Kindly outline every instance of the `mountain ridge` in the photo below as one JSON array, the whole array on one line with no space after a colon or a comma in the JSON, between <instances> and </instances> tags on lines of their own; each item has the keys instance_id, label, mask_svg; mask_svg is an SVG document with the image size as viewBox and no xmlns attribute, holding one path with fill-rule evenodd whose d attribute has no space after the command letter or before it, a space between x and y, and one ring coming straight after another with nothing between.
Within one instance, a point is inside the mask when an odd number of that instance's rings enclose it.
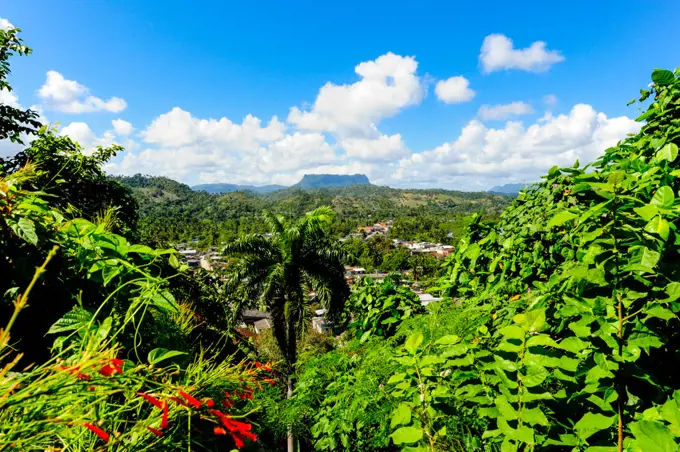
<instances>
[{"instance_id":1,"label":"mountain ridge","mask_svg":"<svg viewBox=\"0 0 680 452\"><path fill-rule=\"evenodd\" d=\"M308 189L325 188L344 187L354 185L371 185L367 176L363 174L344 175L326 174L305 174L299 182L291 186L272 184L261 186L233 184L227 183L200 184L191 187L192 190L203 191L213 194L224 194L239 191L250 191L260 194L266 194L290 188L299 188Z\"/></svg>"}]
</instances>

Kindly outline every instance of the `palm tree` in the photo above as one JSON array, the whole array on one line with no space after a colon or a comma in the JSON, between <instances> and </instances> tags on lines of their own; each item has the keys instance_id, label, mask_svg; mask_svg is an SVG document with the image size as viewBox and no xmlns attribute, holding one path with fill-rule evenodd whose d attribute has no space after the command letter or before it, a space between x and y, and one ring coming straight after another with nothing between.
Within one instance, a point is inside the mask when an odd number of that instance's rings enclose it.
<instances>
[{"instance_id":1,"label":"palm tree","mask_svg":"<svg viewBox=\"0 0 680 452\"><path fill-rule=\"evenodd\" d=\"M265 211L263 216L270 233L265 235L244 235L223 249L224 254L238 257L229 280L229 285L268 311L271 315L274 337L286 361L288 374L288 397L292 397L292 378L297 358L297 341L305 330L309 300L308 291L315 291L318 299L327 311L327 316L332 319L342 311L350 292L344 277L343 254L338 242L329 235L329 228L334 218L334 211L329 207L320 207L295 221L289 221L282 216L277 216ZM293 452L294 439L289 432L288 451Z\"/></svg>"}]
</instances>

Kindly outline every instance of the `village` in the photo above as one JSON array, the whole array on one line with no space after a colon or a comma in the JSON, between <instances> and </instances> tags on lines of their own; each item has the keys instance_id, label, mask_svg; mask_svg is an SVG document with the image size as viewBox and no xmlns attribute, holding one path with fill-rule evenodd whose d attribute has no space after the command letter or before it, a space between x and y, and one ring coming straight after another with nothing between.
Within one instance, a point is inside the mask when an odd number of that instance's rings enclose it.
<instances>
[{"instance_id":1,"label":"village","mask_svg":"<svg viewBox=\"0 0 680 452\"><path fill-rule=\"evenodd\" d=\"M191 268L201 268L207 271L214 271L223 268L227 265L227 261L216 247L200 250L195 247L196 243L191 244L177 244L176 247L184 263ZM429 254L444 258L454 251L454 246L424 241L413 241L397 239L392 239L392 243L397 247L407 248L413 254ZM267 312L252 309L243 311L241 328L246 335L257 334L272 327L271 315ZM365 241L377 236L388 236L393 223L392 219L367 226L361 226L340 241L344 241L351 237L359 238ZM369 273L362 267L345 266L345 277L351 287L361 278L369 277L380 282L389 275L385 272ZM326 334L338 334L338 329L324 317L326 313L325 309L316 309L312 318L312 328L319 333ZM442 300L424 291L417 282L409 280L409 271L403 271L401 282L409 286L418 296L422 305L426 306L430 303ZM309 292L310 304L314 304L316 300L315 292Z\"/></svg>"}]
</instances>

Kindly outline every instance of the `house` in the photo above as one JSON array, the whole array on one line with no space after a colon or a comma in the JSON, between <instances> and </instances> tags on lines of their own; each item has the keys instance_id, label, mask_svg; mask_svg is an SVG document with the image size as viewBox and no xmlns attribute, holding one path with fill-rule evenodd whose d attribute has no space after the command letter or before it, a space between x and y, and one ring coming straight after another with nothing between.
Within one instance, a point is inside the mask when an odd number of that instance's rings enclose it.
<instances>
[{"instance_id":1,"label":"house","mask_svg":"<svg viewBox=\"0 0 680 452\"><path fill-rule=\"evenodd\" d=\"M366 269L362 267L350 267L346 266L345 268L345 272L347 276L354 276L363 275L366 273Z\"/></svg>"},{"instance_id":2,"label":"house","mask_svg":"<svg viewBox=\"0 0 680 452\"><path fill-rule=\"evenodd\" d=\"M420 300L422 306L426 306L429 304L433 302L441 301L441 298L435 297L428 293L419 293L418 296Z\"/></svg>"},{"instance_id":3,"label":"house","mask_svg":"<svg viewBox=\"0 0 680 452\"><path fill-rule=\"evenodd\" d=\"M329 334L332 330L332 324L326 321L325 317L312 317L312 325L313 329L319 333L324 334Z\"/></svg>"},{"instance_id":4,"label":"house","mask_svg":"<svg viewBox=\"0 0 680 452\"><path fill-rule=\"evenodd\" d=\"M267 312L260 311L256 310L244 310L241 317L245 326L253 329L258 333L266 329L271 329L271 315Z\"/></svg>"},{"instance_id":5,"label":"house","mask_svg":"<svg viewBox=\"0 0 680 452\"><path fill-rule=\"evenodd\" d=\"M253 323L253 328L258 334L265 330L273 328L272 327L271 320L269 319L262 319Z\"/></svg>"}]
</instances>

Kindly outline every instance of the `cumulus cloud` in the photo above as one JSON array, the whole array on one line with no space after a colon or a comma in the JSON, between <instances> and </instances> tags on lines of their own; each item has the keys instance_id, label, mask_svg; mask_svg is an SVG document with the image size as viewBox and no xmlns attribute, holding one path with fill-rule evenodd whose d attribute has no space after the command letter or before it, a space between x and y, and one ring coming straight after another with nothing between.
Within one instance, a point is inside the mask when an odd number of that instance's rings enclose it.
<instances>
[{"instance_id":1,"label":"cumulus cloud","mask_svg":"<svg viewBox=\"0 0 680 452\"><path fill-rule=\"evenodd\" d=\"M354 138L345 139L341 142L341 146L345 151L347 157L367 162L379 162L394 161L412 154L406 145L400 134L396 134L391 136L381 135L376 139Z\"/></svg>"},{"instance_id":2,"label":"cumulus cloud","mask_svg":"<svg viewBox=\"0 0 680 452\"><path fill-rule=\"evenodd\" d=\"M114 132L119 136L129 136L134 129L133 125L129 122L121 119L112 120L112 124Z\"/></svg>"},{"instance_id":3,"label":"cumulus cloud","mask_svg":"<svg viewBox=\"0 0 680 452\"><path fill-rule=\"evenodd\" d=\"M438 82L435 87L435 93L438 99L448 104L451 104L467 102L473 99L475 95L475 91L469 88L469 82L464 76L456 76Z\"/></svg>"},{"instance_id":4,"label":"cumulus cloud","mask_svg":"<svg viewBox=\"0 0 680 452\"><path fill-rule=\"evenodd\" d=\"M435 148L401 160L393 178L404 183L430 182L442 186L469 190L476 189L486 189L501 179L505 181L534 181L553 165L568 166L578 159L583 163L594 160L607 148L613 145L627 134L638 131L641 125L628 117L609 118L603 113L598 113L590 105L578 104L568 114L554 115L547 114L536 123L526 127L520 122L508 121L503 128L488 128L478 120L472 120L463 128L458 138Z\"/></svg>"},{"instance_id":5,"label":"cumulus cloud","mask_svg":"<svg viewBox=\"0 0 680 452\"><path fill-rule=\"evenodd\" d=\"M67 80L58 71L47 71L46 81L38 91L38 95L45 103L47 108L53 110L66 113L81 113L102 111L106 111L116 113L124 110L127 106L126 102L122 99L118 97L112 97L106 100L90 95L87 87L73 80Z\"/></svg>"},{"instance_id":6,"label":"cumulus cloud","mask_svg":"<svg viewBox=\"0 0 680 452\"><path fill-rule=\"evenodd\" d=\"M534 112L533 108L530 104L519 101L508 104L494 105L482 105L478 111L478 116L483 120L503 120L513 116L527 115Z\"/></svg>"},{"instance_id":7,"label":"cumulus cloud","mask_svg":"<svg viewBox=\"0 0 680 452\"><path fill-rule=\"evenodd\" d=\"M241 124L236 124L225 117L218 120L212 119L201 119L193 117L190 113L176 106L170 111L157 117L141 134L145 142L152 143L165 147L179 147L202 142L229 144L240 150L256 150L261 143L274 141L283 138L286 127L275 115L264 128L261 120L251 115L247 115Z\"/></svg>"},{"instance_id":8,"label":"cumulus cloud","mask_svg":"<svg viewBox=\"0 0 680 452\"><path fill-rule=\"evenodd\" d=\"M14 28L15 28L13 24L9 22L9 20L0 17L0 29L3 30L8 30Z\"/></svg>"},{"instance_id":9,"label":"cumulus cloud","mask_svg":"<svg viewBox=\"0 0 680 452\"><path fill-rule=\"evenodd\" d=\"M406 107L417 104L421 101L424 89L420 77L416 75L418 64L414 57L403 57L389 52L374 60L361 63L355 67L355 72L362 78L353 84L337 85L329 82L321 88L313 105L307 111L296 107L291 108L287 121L302 130L338 133L344 137L357 136L366 136L375 131L371 126L386 118L393 116Z\"/></svg>"},{"instance_id":10,"label":"cumulus cloud","mask_svg":"<svg viewBox=\"0 0 680 452\"><path fill-rule=\"evenodd\" d=\"M72 122L59 130L60 135L69 137L83 148L83 153L89 155L93 153L98 146L107 147L116 144L121 145L128 150L134 150L140 147L138 143L122 134L117 133L116 129L108 130L98 136L90 127L86 122Z\"/></svg>"},{"instance_id":11,"label":"cumulus cloud","mask_svg":"<svg viewBox=\"0 0 680 452\"><path fill-rule=\"evenodd\" d=\"M19 104L17 96L12 92L5 89L0 89L0 104L9 106L15 108L19 108Z\"/></svg>"},{"instance_id":12,"label":"cumulus cloud","mask_svg":"<svg viewBox=\"0 0 680 452\"><path fill-rule=\"evenodd\" d=\"M489 73L502 70L515 69L533 72L545 72L554 64L564 61L565 59L559 51L551 50L547 50L547 44L542 41L536 41L528 47L523 49L515 49L512 40L504 35L500 34L493 34L486 37L483 42L479 59L484 72Z\"/></svg>"},{"instance_id":13,"label":"cumulus cloud","mask_svg":"<svg viewBox=\"0 0 680 452\"><path fill-rule=\"evenodd\" d=\"M331 147L326 141L325 136L319 133L305 133L295 132L294 134L286 136L282 139L269 144L266 149L262 148L259 153L258 169L267 173L271 173L309 168L320 164L331 163L337 160L337 156Z\"/></svg>"}]
</instances>

